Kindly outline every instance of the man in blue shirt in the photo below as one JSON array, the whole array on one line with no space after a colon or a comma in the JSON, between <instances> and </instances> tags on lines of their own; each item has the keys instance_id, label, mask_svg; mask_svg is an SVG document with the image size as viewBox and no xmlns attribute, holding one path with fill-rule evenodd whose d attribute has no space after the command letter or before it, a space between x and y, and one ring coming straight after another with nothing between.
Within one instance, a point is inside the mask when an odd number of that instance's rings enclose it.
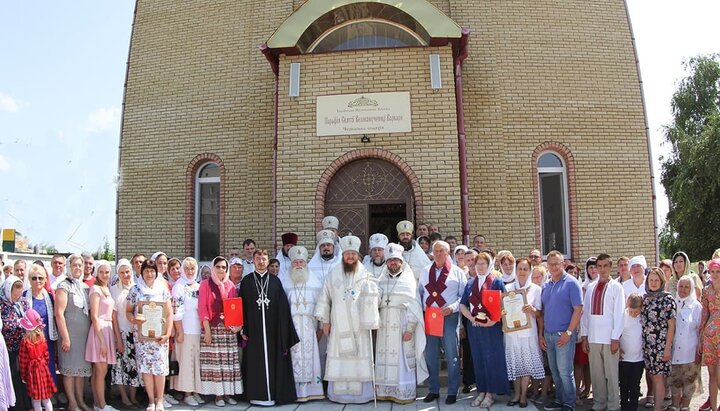
<instances>
[{"instance_id":1,"label":"man in blue shirt","mask_svg":"<svg viewBox=\"0 0 720 411\"><path fill-rule=\"evenodd\" d=\"M580 323L582 308L582 295L581 286L578 280L568 274L564 270L564 257L560 252L553 250L548 254L547 263L551 278L544 286L541 295L543 307L543 321L539 321L540 337L540 342L542 349L547 351L549 364L556 387L556 401L544 407L548 411L574 411L576 393L573 372L574 353L577 336L576 332Z\"/></svg>"}]
</instances>

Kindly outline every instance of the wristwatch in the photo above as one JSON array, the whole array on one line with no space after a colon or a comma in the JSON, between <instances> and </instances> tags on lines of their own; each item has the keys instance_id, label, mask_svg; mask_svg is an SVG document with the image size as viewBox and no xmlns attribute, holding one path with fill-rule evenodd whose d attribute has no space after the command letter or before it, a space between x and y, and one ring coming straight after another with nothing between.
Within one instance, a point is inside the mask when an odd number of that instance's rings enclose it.
<instances>
[{"instance_id":1,"label":"wristwatch","mask_svg":"<svg viewBox=\"0 0 720 411\"><path fill-rule=\"evenodd\" d=\"M566 330L565 332L568 336L572 336L573 332L570 330Z\"/></svg>"}]
</instances>

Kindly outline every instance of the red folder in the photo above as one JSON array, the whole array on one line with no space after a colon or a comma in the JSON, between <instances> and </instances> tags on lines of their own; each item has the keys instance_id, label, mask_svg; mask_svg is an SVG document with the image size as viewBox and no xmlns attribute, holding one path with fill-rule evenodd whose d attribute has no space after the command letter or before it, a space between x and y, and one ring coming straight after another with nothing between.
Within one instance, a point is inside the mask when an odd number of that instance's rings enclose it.
<instances>
[{"instance_id":1,"label":"red folder","mask_svg":"<svg viewBox=\"0 0 720 411\"><path fill-rule=\"evenodd\" d=\"M243 313L242 298L238 297L234 298L230 298L223 300L224 316L224 322L227 327L235 326L236 327L243 326L244 324Z\"/></svg>"},{"instance_id":2,"label":"red folder","mask_svg":"<svg viewBox=\"0 0 720 411\"><path fill-rule=\"evenodd\" d=\"M482 304L488 312L489 317L491 321L500 321L501 317L501 302L502 292L499 290L483 290L481 294L482 298Z\"/></svg>"},{"instance_id":3,"label":"red folder","mask_svg":"<svg viewBox=\"0 0 720 411\"><path fill-rule=\"evenodd\" d=\"M425 314L425 331L426 335L441 337L443 336L444 317L441 309L437 307L426 307Z\"/></svg>"}]
</instances>

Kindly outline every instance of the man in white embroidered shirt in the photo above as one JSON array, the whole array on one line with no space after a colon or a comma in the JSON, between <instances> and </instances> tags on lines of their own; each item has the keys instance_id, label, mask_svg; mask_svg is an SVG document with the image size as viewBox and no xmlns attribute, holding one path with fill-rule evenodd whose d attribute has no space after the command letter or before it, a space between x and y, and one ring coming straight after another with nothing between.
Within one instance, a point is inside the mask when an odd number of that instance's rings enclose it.
<instances>
[{"instance_id":1,"label":"man in white embroidered shirt","mask_svg":"<svg viewBox=\"0 0 720 411\"><path fill-rule=\"evenodd\" d=\"M615 411L620 409L619 387L619 342L623 331L625 299L622 285L611 278L612 262L608 254L600 254L597 258L598 280L589 284L586 291L581 323L582 350L589 354L591 379L593 383L593 410L602 410Z\"/></svg>"},{"instance_id":2,"label":"man in white embroidered shirt","mask_svg":"<svg viewBox=\"0 0 720 411\"><path fill-rule=\"evenodd\" d=\"M442 337L427 335L425 354L429 375L429 392L423 401L428 403L439 399L439 391L440 345L442 344L447 363L448 373L448 394L445 403L452 404L456 402L460 379L460 374L458 352L458 337L457 333L459 304L467 283L466 275L458 266L453 265L449 255L450 247L445 241L439 240L433 246L434 262L425 268L419 279L418 289L419 299L424 310L428 307L436 307L441 308L444 317Z\"/></svg>"}]
</instances>

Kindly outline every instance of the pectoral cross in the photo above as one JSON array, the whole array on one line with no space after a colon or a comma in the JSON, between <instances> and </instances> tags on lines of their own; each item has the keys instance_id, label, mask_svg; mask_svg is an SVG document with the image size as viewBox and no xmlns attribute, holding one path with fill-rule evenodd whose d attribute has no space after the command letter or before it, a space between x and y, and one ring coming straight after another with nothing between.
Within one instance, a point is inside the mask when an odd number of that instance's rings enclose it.
<instances>
[{"instance_id":1,"label":"pectoral cross","mask_svg":"<svg viewBox=\"0 0 720 411\"><path fill-rule=\"evenodd\" d=\"M259 309L261 309L263 304L267 309L269 306L270 299L266 296L261 295L256 301L257 304Z\"/></svg>"}]
</instances>

